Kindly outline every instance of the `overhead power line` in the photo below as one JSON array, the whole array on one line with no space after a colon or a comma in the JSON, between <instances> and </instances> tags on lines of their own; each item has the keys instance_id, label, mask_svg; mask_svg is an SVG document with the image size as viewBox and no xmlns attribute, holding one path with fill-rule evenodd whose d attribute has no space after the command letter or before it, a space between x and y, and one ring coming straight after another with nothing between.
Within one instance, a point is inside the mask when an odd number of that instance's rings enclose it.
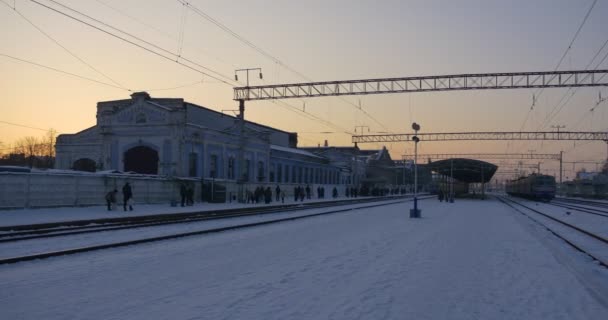
<instances>
[{"instance_id":1,"label":"overhead power line","mask_svg":"<svg viewBox=\"0 0 608 320\"><path fill-rule=\"evenodd\" d=\"M189 59L180 56L168 50L108 24L92 17L72 8L53 0L48 0L51 2L61 7L71 11L106 27L119 32L136 40L132 40L85 21L61 10L42 3L36 0L29 0L32 2L60 14L111 36L140 48L163 58L181 65L194 71L207 76L231 86L232 86L231 79L227 81L218 77L223 77L229 79L215 71L199 64ZM220 76L209 74L212 73L218 74ZM189 64L182 62L182 60L189 63ZM158 50L151 49L153 48ZM202 69L195 68L197 67Z\"/></svg>"},{"instance_id":2,"label":"overhead power line","mask_svg":"<svg viewBox=\"0 0 608 320\"><path fill-rule=\"evenodd\" d=\"M52 129L44 129L36 127L34 127L26 125L9 122L0 120L0 123L2 123L15 126L23 127L25 128L37 130L44 131L48 132L48 131Z\"/></svg>"},{"instance_id":3,"label":"overhead power line","mask_svg":"<svg viewBox=\"0 0 608 320\"><path fill-rule=\"evenodd\" d=\"M569 51L574 43L579 34L586 22L592 10L597 2L597 0L594 1L588 10L582 22L581 22L569 44L565 50L562 56L556 65L553 71L557 71ZM523 130L523 129L528 120L535 103L541 96L544 91L544 88L541 88L534 96L534 100L532 105L525 118L519 131Z\"/></svg>"},{"instance_id":4,"label":"overhead power line","mask_svg":"<svg viewBox=\"0 0 608 320\"><path fill-rule=\"evenodd\" d=\"M42 34L69 54L73 57L92 70L107 79L111 82L120 87L128 91L132 91L127 88L93 66L80 57L63 45L57 40L50 35L28 18L21 12L15 8L10 8L17 14ZM6 6L10 7L7 3L3 2Z\"/></svg>"},{"instance_id":5,"label":"overhead power line","mask_svg":"<svg viewBox=\"0 0 608 320\"><path fill-rule=\"evenodd\" d=\"M233 37L251 48L280 66L284 68L303 79L309 82L313 82L313 80L307 76L291 67L279 59L253 43L206 13L189 2L184 0L175 0L188 8L201 17L215 25ZM389 131L387 127L370 114L355 104L347 100L343 97L337 97L353 107L386 130Z\"/></svg>"},{"instance_id":6,"label":"overhead power line","mask_svg":"<svg viewBox=\"0 0 608 320\"><path fill-rule=\"evenodd\" d=\"M6 54L0 53L0 56L6 57L17 61L33 65L50 70L60 73L92 82L106 86L112 87L114 88L128 91L128 89L109 83L104 82L66 71L61 70L56 68L44 65L31 61L12 56Z\"/></svg>"},{"instance_id":7,"label":"overhead power line","mask_svg":"<svg viewBox=\"0 0 608 320\"><path fill-rule=\"evenodd\" d=\"M67 17L123 41L168 60L172 61L196 72L205 75L233 88L233 80L229 77L199 64L193 61L154 44L90 16L63 4L53 0L47 0L59 6L95 22L136 40L128 39L125 37L83 20L61 10L47 5L36 0L30 0L30 1L43 7ZM345 132L349 132L328 121L313 115L307 112L303 113L334 128L338 128ZM34 64L51 69L58 72L69 74L73 76L77 76L84 79L97 82L101 84L110 85L105 83L59 70L54 68L48 67L33 63ZM189 64L197 66L207 71L211 71L219 76L215 76L210 74ZM294 110L298 109L286 103L281 103L288 106ZM31 62L9 56L9 57L26 62L31 63ZM229 79L229 82L218 77ZM183 61L190 63L186 65Z\"/></svg>"}]
</instances>

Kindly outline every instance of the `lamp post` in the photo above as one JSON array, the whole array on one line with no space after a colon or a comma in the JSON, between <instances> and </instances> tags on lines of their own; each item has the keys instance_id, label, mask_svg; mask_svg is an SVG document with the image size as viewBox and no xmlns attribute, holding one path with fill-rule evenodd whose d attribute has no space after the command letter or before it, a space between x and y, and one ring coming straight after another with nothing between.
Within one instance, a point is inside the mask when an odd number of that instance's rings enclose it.
<instances>
[{"instance_id":1,"label":"lamp post","mask_svg":"<svg viewBox=\"0 0 608 320\"><path fill-rule=\"evenodd\" d=\"M417 136L417 133L420 129L420 125L414 122L412 125L412 129L415 131L415 135L412 138L415 144L414 168L414 208L410 210L410 218L420 218L421 216L419 208L418 210L417 201L417 186L418 188L417 181L417 145L420 140Z\"/></svg>"}]
</instances>

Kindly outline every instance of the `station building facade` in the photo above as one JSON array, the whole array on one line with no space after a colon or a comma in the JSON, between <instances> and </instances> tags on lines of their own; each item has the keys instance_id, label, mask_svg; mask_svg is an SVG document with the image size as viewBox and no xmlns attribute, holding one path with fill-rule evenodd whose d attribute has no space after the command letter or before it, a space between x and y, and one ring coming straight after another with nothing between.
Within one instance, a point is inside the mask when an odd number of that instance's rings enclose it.
<instances>
[{"instance_id":1,"label":"station building facade","mask_svg":"<svg viewBox=\"0 0 608 320\"><path fill-rule=\"evenodd\" d=\"M112 170L173 177L211 178L228 181L261 184L266 183L315 184L337 185L352 182L350 166L315 153L297 148L297 133L284 131L248 121L244 124L245 142L241 143L238 118L187 102L180 98L154 98L145 92L136 92L129 99L99 102L97 106L97 125L74 134L61 134L56 140L56 168L90 171ZM239 169L239 156L242 147L244 171ZM238 173L243 171L243 176L239 178Z\"/></svg>"}]
</instances>

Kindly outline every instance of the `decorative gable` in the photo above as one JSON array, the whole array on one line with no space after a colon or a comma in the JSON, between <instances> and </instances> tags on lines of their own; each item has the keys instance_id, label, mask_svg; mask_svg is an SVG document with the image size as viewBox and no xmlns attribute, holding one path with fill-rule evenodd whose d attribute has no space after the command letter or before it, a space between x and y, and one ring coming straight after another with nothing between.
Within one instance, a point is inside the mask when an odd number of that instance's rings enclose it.
<instances>
[{"instance_id":1,"label":"decorative gable","mask_svg":"<svg viewBox=\"0 0 608 320\"><path fill-rule=\"evenodd\" d=\"M122 110L117 114L115 118L118 124L150 124L167 123L168 111L162 109L158 107L145 103L138 103Z\"/></svg>"}]
</instances>

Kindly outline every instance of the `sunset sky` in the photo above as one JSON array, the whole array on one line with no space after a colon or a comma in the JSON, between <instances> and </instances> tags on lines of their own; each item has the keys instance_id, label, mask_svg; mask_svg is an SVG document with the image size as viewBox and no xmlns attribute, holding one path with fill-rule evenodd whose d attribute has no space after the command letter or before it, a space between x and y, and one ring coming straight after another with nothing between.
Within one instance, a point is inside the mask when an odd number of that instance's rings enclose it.
<instances>
[{"instance_id":1,"label":"sunset sky","mask_svg":"<svg viewBox=\"0 0 608 320\"><path fill-rule=\"evenodd\" d=\"M74 133L95 125L97 101L125 99L134 91L146 90L154 97L177 97L218 111L237 109L231 87L244 84L245 74L239 74L240 83L234 82L234 69L261 67L265 78L261 81L255 73L250 74L251 85L319 81L472 73L608 69L608 0L453 1L341 0L280 1L260 0L236 1L188 0L192 8L177 0L35 0L0 0L0 136L2 149L24 136L43 136L50 127L61 133ZM411 122L419 122L423 132L509 131L550 131L554 125L565 125L564 131L608 131L608 100L598 104L599 95L608 98L608 88L495 90L381 95L335 98L292 99L277 103L265 101L247 103L246 119L288 131L299 131L300 146L315 146L327 139L330 145L351 145L351 134L357 126L366 126L363 133L411 132ZM584 160L601 162L607 158L607 144L602 142L492 142L465 141L420 143L420 153L558 153L563 149L567 161ZM105 28L118 35L119 29L146 41L167 56L179 55L198 64L196 68L223 80L219 81L69 18L39 4L63 11L88 22L93 18L105 24ZM414 151L411 142L387 145L394 159ZM80 76L76 77L17 60L28 61ZM554 162L543 162L543 168L558 168ZM331 122L332 126L318 122L318 118ZM376 148L381 145L370 144L361 147ZM596 165L586 165L587 169L595 170ZM532 109L533 96L539 97Z\"/></svg>"}]
</instances>

